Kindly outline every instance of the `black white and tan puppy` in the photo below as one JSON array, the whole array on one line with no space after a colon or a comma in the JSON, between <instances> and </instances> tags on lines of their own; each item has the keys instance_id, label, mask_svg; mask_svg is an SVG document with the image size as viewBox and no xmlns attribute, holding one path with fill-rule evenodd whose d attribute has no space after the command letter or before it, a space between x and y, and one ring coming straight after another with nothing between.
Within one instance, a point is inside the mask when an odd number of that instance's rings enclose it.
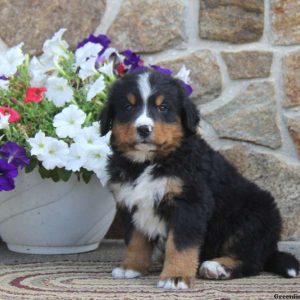
<instances>
[{"instance_id":1,"label":"black white and tan puppy","mask_svg":"<svg viewBox=\"0 0 300 300\"><path fill-rule=\"evenodd\" d=\"M101 134L104 135L112 129L111 144L113 152L108 165L110 178L109 185L124 219L125 239L127 250L122 264L113 270L112 275L117 278L132 278L145 275L150 267L152 254L155 247L164 244L164 266L158 282L158 287L170 289L182 289L193 287L197 273L203 278L212 279L227 279L255 275L264 270L279 274L285 277L296 277L299 272L299 264L295 257L290 254L278 251L277 246L281 230L281 218L272 195L241 176L235 168L219 153L215 151L196 133L199 122L199 115L195 106L187 96L180 82L172 77L147 69L129 74L116 81L110 91L108 102L101 113Z\"/></svg>"}]
</instances>

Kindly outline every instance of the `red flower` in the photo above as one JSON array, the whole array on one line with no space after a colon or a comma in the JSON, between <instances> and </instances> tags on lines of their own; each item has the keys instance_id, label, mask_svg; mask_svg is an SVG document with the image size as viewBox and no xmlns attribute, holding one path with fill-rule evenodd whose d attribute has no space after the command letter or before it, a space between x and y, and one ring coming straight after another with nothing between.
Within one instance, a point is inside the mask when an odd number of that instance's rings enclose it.
<instances>
[{"instance_id":1,"label":"red flower","mask_svg":"<svg viewBox=\"0 0 300 300\"><path fill-rule=\"evenodd\" d=\"M8 120L11 123L17 122L21 118L19 113L13 109L8 107L0 107L0 114L4 115L8 115L10 116Z\"/></svg>"},{"instance_id":2,"label":"red flower","mask_svg":"<svg viewBox=\"0 0 300 300\"><path fill-rule=\"evenodd\" d=\"M46 88L44 87L28 87L26 91L26 96L24 100L25 103L34 102L38 103L42 100L43 96L43 94L46 90Z\"/></svg>"},{"instance_id":3,"label":"red flower","mask_svg":"<svg viewBox=\"0 0 300 300\"><path fill-rule=\"evenodd\" d=\"M125 72L125 68L124 64L120 63L117 67L117 71L119 76L122 76Z\"/></svg>"}]
</instances>

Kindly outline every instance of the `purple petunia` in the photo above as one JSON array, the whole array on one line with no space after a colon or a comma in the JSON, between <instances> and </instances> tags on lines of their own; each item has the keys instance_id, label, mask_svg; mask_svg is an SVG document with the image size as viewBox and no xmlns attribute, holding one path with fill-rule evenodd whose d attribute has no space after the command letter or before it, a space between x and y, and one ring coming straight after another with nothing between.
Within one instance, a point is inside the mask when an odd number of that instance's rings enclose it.
<instances>
[{"instance_id":1,"label":"purple petunia","mask_svg":"<svg viewBox=\"0 0 300 300\"><path fill-rule=\"evenodd\" d=\"M9 191L15 189L14 178L17 177L18 173L17 167L13 164L12 163L8 163L5 159L0 159L0 191Z\"/></svg>"},{"instance_id":2,"label":"purple petunia","mask_svg":"<svg viewBox=\"0 0 300 300\"><path fill-rule=\"evenodd\" d=\"M130 68L130 71L136 70L139 67L143 66L143 62L140 57L140 56L128 49L122 52L122 53L125 57L124 61L124 65Z\"/></svg>"},{"instance_id":3,"label":"purple petunia","mask_svg":"<svg viewBox=\"0 0 300 300\"><path fill-rule=\"evenodd\" d=\"M186 92L188 96L192 94L193 90L192 86L182 81Z\"/></svg>"},{"instance_id":4,"label":"purple petunia","mask_svg":"<svg viewBox=\"0 0 300 300\"><path fill-rule=\"evenodd\" d=\"M16 166L17 167L23 167L29 164L30 163L30 159L26 156L26 152L24 148L13 142L10 142L10 141L5 143L1 148L0 146L0 156L2 156L2 158L6 159L8 163L10 163Z\"/></svg>"},{"instance_id":5,"label":"purple petunia","mask_svg":"<svg viewBox=\"0 0 300 300\"><path fill-rule=\"evenodd\" d=\"M153 70L154 68L154 70L167 75L171 76L173 72L170 69L166 68L156 65L150 65Z\"/></svg>"},{"instance_id":6,"label":"purple petunia","mask_svg":"<svg viewBox=\"0 0 300 300\"><path fill-rule=\"evenodd\" d=\"M99 34L101 35L96 36L92 34L90 36L79 43L78 42L77 49L78 49L82 47L89 42L96 44L100 44L102 45L104 49L108 48L108 47L111 42L111 40L105 35Z\"/></svg>"},{"instance_id":7,"label":"purple petunia","mask_svg":"<svg viewBox=\"0 0 300 300\"><path fill-rule=\"evenodd\" d=\"M7 80L8 78L4 76L0 76L0 80Z\"/></svg>"}]
</instances>

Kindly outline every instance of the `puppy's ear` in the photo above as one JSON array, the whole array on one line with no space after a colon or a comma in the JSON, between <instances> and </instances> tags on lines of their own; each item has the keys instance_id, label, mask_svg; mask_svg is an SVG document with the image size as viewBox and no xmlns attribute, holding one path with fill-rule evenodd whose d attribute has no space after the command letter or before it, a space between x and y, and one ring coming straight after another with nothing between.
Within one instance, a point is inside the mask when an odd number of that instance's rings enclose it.
<instances>
[{"instance_id":1,"label":"puppy's ear","mask_svg":"<svg viewBox=\"0 0 300 300\"><path fill-rule=\"evenodd\" d=\"M200 115L195 104L187 97L184 98L182 109L182 122L187 131L193 134L195 134L200 121Z\"/></svg>"},{"instance_id":2,"label":"puppy's ear","mask_svg":"<svg viewBox=\"0 0 300 300\"><path fill-rule=\"evenodd\" d=\"M100 130L101 136L103 136L107 134L111 128L112 124L113 116L113 110L110 102L109 100L102 110L100 116Z\"/></svg>"},{"instance_id":3,"label":"puppy's ear","mask_svg":"<svg viewBox=\"0 0 300 300\"><path fill-rule=\"evenodd\" d=\"M184 86L183 86L182 82L178 81L177 81L180 91L180 97L182 97L182 105L181 118L183 126L186 130L186 131L190 133L195 134L200 121L200 114L196 106L188 96Z\"/></svg>"}]
</instances>

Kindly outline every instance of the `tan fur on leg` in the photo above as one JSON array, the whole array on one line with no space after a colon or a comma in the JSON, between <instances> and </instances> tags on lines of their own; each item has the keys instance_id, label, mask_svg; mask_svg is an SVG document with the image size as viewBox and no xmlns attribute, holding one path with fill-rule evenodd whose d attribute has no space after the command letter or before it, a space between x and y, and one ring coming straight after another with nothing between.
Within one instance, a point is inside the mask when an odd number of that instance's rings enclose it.
<instances>
[{"instance_id":1,"label":"tan fur on leg","mask_svg":"<svg viewBox=\"0 0 300 300\"><path fill-rule=\"evenodd\" d=\"M227 256L221 257L213 259L213 261L218 262L226 268L231 270L236 268L241 262L238 260L232 257Z\"/></svg>"},{"instance_id":2,"label":"tan fur on leg","mask_svg":"<svg viewBox=\"0 0 300 300\"><path fill-rule=\"evenodd\" d=\"M170 278L181 278L189 287L193 287L195 282L195 277L198 265L199 257L198 258L199 252L199 247L192 247L181 251L177 250L174 241L173 233L170 232L167 239L165 255L165 260L163 270L160 276L160 280L164 280Z\"/></svg>"},{"instance_id":3,"label":"tan fur on leg","mask_svg":"<svg viewBox=\"0 0 300 300\"><path fill-rule=\"evenodd\" d=\"M125 269L129 269L137 271L144 275L147 273L151 263L151 258L153 247L151 241L144 235L136 230L132 232L132 236L127 247L125 257L121 265Z\"/></svg>"}]
</instances>

